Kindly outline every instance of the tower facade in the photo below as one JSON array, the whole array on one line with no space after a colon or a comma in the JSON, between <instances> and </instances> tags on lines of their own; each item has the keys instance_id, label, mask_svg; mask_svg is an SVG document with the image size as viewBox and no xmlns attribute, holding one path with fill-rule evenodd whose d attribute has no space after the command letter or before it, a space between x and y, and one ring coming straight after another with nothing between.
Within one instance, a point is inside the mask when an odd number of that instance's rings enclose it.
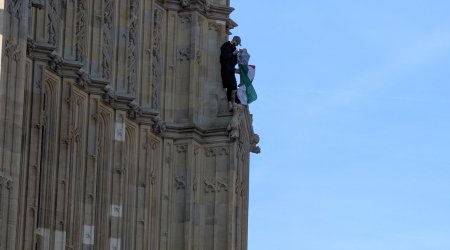
<instances>
[{"instance_id":1,"label":"tower facade","mask_svg":"<svg viewBox=\"0 0 450 250\"><path fill-rule=\"evenodd\" d=\"M249 154L258 151L258 136L253 132L251 115L247 107L239 106L232 112L227 111L227 100L221 86L219 58L221 44L226 41L230 29L237 25L229 18L232 9L228 0L0 0L1 35L0 94L0 250L25 249L93 249L236 250L247 249Z\"/></svg>"}]
</instances>

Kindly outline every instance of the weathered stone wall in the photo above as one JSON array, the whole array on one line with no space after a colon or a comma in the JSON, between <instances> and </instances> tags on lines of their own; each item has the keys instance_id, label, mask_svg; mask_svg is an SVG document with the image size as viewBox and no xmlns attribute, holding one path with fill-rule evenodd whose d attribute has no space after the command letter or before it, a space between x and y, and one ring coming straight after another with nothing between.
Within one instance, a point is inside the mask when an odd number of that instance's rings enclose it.
<instances>
[{"instance_id":1,"label":"weathered stone wall","mask_svg":"<svg viewBox=\"0 0 450 250\"><path fill-rule=\"evenodd\" d=\"M0 89L0 249L196 249L212 250L246 249L247 230L249 153L256 150L257 137L253 132L250 115L245 107L237 107L233 114L227 111L225 94L221 88L219 65L219 48L235 24L229 17L232 10L226 0L4 0L0 0L2 47Z\"/></svg>"}]
</instances>

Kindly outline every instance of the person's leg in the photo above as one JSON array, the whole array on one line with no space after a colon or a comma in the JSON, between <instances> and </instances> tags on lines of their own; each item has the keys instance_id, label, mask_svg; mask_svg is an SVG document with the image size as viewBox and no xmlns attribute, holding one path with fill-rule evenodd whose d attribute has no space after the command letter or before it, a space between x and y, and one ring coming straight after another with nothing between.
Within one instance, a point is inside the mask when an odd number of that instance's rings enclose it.
<instances>
[{"instance_id":1,"label":"person's leg","mask_svg":"<svg viewBox=\"0 0 450 250\"><path fill-rule=\"evenodd\" d=\"M226 70L222 68L221 71L222 85L225 90L227 87L228 84L229 86L229 81L230 81Z\"/></svg>"},{"instance_id":2,"label":"person's leg","mask_svg":"<svg viewBox=\"0 0 450 250\"><path fill-rule=\"evenodd\" d=\"M230 103L232 100L232 95L233 91L231 87L227 88L227 99Z\"/></svg>"}]
</instances>

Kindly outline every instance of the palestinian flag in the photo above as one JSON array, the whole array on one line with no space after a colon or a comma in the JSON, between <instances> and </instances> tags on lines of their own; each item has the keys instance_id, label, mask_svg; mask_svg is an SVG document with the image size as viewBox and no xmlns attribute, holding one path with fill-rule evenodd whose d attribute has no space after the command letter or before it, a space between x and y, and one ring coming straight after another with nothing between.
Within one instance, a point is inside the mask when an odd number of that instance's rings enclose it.
<instances>
[{"instance_id":1,"label":"palestinian flag","mask_svg":"<svg viewBox=\"0 0 450 250\"><path fill-rule=\"evenodd\" d=\"M256 100L257 99L257 95L255 90L252 84L255 74L255 69L256 69L255 65L252 65L238 64L240 70L241 82L242 83L244 84L246 91L247 103L249 104Z\"/></svg>"}]
</instances>

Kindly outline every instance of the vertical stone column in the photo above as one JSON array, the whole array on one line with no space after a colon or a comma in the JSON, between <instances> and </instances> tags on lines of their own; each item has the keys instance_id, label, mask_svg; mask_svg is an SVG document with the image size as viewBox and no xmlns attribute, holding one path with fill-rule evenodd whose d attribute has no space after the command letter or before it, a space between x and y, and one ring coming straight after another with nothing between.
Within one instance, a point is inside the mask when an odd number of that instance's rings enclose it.
<instances>
[{"instance_id":1,"label":"vertical stone column","mask_svg":"<svg viewBox=\"0 0 450 250\"><path fill-rule=\"evenodd\" d=\"M4 224L5 226L4 220L7 218L5 217L6 201L5 203L6 198L3 193L3 187L5 180L3 176L4 175L0 175L0 249L5 249L5 247L2 242L6 241L5 240L5 235ZM2 75L3 73L2 66L3 56L2 58L3 47L4 41L3 40L4 26L6 22L4 20L4 0L0 0L0 83L1 83ZM1 170L0 169L0 174L2 174Z\"/></svg>"},{"instance_id":2,"label":"vertical stone column","mask_svg":"<svg viewBox=\"0 0 450 250\"><path fill-rule=\"evenodd\" d=\"M0 82L0 249L16 249L16 238L18 211L18 197L21 167L23 124L24 87L26 79L25 65L26 59L27 33L27 25L28 5L22 1L1 1L2 25L1 29L2 41L2 48Z\"/></svg>"},{"instance_id":3,"label":"vertical stone column","mask_svg":"<svg viewBox=\"0 0 450 250\"><path fill-rule=\"evenodd\" d=\"M3 38L3 34L4 30L3 26L5 25L4 16L4 0L0 0L0 78L1 80L2 68L2 62L1 57L2 59L3 43L4 43Z\"/></svg>"}]
</instances>

